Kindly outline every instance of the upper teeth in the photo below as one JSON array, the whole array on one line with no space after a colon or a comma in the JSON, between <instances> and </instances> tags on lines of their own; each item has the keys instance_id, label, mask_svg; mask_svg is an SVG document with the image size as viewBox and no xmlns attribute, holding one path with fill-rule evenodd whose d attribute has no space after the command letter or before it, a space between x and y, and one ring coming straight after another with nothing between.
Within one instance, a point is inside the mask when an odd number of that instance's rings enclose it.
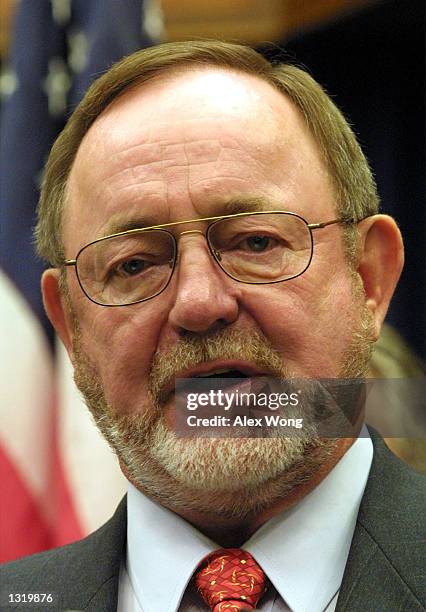
<instances>
[{"instance_id":1,"label":"upper teeth","mask_svg":"<svg viewBox=\"0 0 426 612\"><path fill-rule=\"evenodd\" d=\"M231 371L228 369L217 369L219 370L209 371L211 372L201 373L197 374L197 377L208 377L217 374L221 374Z\"/></svg>"}]
</instances>

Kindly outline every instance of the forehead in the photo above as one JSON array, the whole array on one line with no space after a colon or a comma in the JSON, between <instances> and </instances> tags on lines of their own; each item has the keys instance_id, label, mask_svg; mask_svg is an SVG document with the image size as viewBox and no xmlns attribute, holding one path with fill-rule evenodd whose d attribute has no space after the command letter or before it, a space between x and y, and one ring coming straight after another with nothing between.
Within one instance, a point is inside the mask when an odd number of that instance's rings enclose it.
<instances>
[{"instance_id":1,"label":"forehead","mask_svg":"<svg viewBox=\"0 0 426 612\"><path fill-rule=\"evenodd\" d=\"M314 140L295 106L271 85L254 76L220 68L209 67L188 70L133 87L118 98L97 118L80 145L68 184L68 200L64 216L65 233L79 234L79 246L108 232L106 228L118 218L127 216L146 219L145 225L201 216L221 214L216 204L242 196L270 198L271 202L282 202L283 187L289 197L303 188L307 195L329 190L329 180Z\"/></svg>"}]
</instances>

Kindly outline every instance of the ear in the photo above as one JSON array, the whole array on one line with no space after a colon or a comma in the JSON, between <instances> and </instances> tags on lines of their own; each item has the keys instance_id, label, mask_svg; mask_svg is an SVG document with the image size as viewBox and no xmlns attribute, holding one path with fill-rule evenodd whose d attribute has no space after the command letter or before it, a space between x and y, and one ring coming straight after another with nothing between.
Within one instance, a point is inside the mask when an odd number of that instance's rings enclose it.
<instances>
[{"instance_id":1,"label":"ear","mask_svg":"<svg viewBox=\"0 0 426 612\"><path fill-rule=\"evenodd\" d=\"M60 289L59 283L60 271L57 269L48 269L42 274L41 284L44 306L48 317L66 348L71 360L73 360L73 337L74 333L71 314L67 302Z\"/></svg>"},{"instance_id":2,"label":"ear","mask_svg":"<svg viewBox=\"0 0 426 612\"><path fill-rule=\"evenodd\" d=\"M381 327L387 312L390 301L402 271L404 260L404 249L401 234L394 219L386 215L375 215L360 222L358 228L361 237L358 264L358 272L362 281L365 294L366 304L373 316L375 327L376 340L379 336Z\"/></svg>"}]
</instances>

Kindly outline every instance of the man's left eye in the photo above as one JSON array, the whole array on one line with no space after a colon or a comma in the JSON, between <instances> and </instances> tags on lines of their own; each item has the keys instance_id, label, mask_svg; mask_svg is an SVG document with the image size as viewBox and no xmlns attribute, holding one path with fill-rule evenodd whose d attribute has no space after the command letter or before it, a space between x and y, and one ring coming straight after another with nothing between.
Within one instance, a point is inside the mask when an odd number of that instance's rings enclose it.
<instances>
[{"instance_id":1,"label":"man's left eye","mask_svg":"<svg viewBox=\"0 0 426 612\"><path fill-rule=\"evenodd\" d=\"M140 259L131 259L122 263L118 269L118 272L128 276L134 276L144 271L147 267L149 265L147 261Z\"/></svg>"},{"instance_id":2,"label":"man's left eye","mask_svg":"<svg viewBox=\"0 0 426 612\"><path fill-rule=\"evenodd\" d=\"M268 236L256 235L245 239L241 244L248 247L252 252L261 252L265 251L269 247L274 246L275 240Z\"/></svg>"}]
</instances>

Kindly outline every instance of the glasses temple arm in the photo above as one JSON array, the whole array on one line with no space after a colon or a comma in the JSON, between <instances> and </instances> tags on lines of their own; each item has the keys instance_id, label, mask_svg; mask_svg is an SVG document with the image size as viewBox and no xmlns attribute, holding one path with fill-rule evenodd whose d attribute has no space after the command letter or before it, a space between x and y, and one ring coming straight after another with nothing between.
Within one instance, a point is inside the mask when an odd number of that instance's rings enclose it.
<instances>
[{"instance_id":1,"label":"glasses temple arm","mask_svg":"<svg viewBox=\"0 0 426 612\"><path fill-rule=\"evenodd\" d=\"M327 222L308 224L309 229L311 229L311 230L324 228L330 225L335 224L341 223L342 224L352 224L359 223L353 218L338 218Z\"/></svg>"}]
</instances>

